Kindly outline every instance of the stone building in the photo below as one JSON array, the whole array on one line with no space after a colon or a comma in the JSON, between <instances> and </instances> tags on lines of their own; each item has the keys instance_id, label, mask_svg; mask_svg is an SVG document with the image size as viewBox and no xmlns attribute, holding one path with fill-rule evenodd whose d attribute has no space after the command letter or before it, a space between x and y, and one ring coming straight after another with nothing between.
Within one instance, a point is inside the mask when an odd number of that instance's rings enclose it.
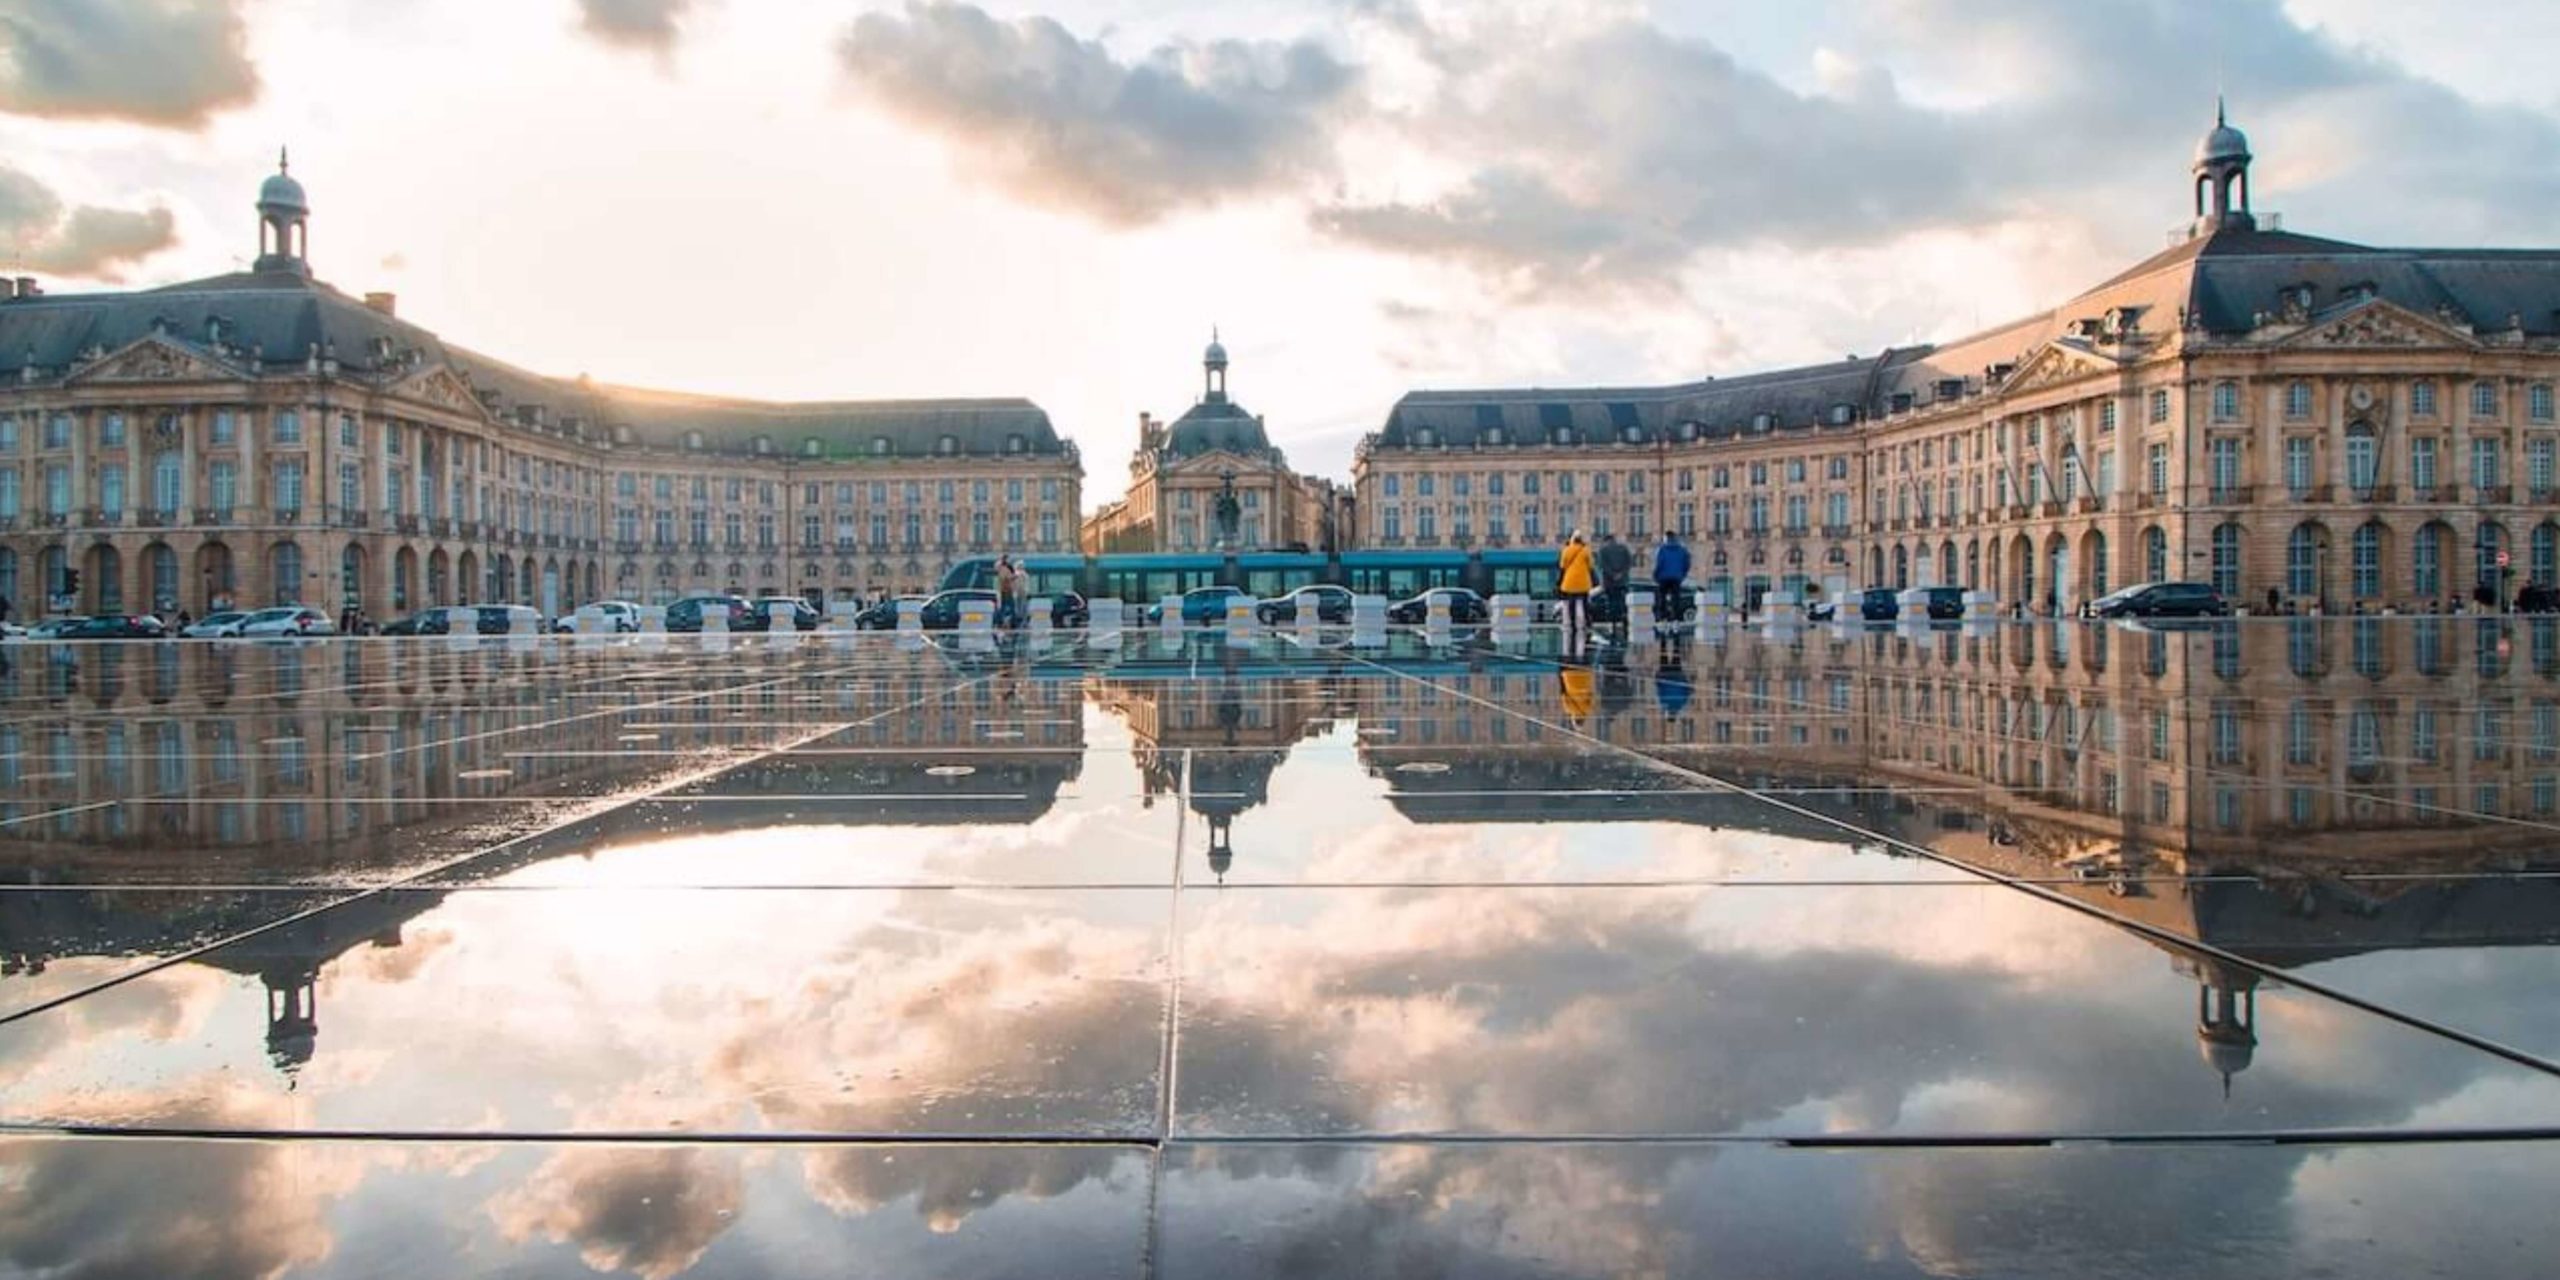
<instances>
[{"instance_id":1,"label":"stone building","mask_svg":"<svg viewBox=\"0 0 2560 1280\"><path fill-rule=\"evenodd\" d=\"M1080 460L1040 408L1026 400L777 403L653 392L540 376L461 348L398 318L391 294L351 298L313 277L306 254L309 205L301 183L280 169L259 192L260 255L249 271L145 291L55 296L20 278L0 295L0 593L26 618L46 610L159 612L293 602L384 617L432 604L514 601L557 612L600 597L658 602L705 589L825 598L934 585L946 561L974 550L1072 548L1080 505ZM79 575L75 597L53 601L69 571Z\"/></svg>"},{"instance_id":2,"label":"stone building","mask_svg":"<svg viewBox=\"0 0 2560 1280\"><path fill-rule=\"evenodd\" d=\"M1671 526L1699 542L1693 580L1740 595L1782 585L1835 593L1851 587L1963 584L2037 610L2064 610L2122 585L2156 579L2208 580L2240 601L2333 609L2404 607L2560 580L2560 523L2553 509L2560 435L2560 251L2382 249L2288 232L2251 211L2247 139L2218 117L2192 164L2193 219L2176 244L2051 310L1970 337L1827 364L1667 387L1409 393L1360 448L1354 474L1362 544L1390 546L1550 545L1576 527L1645 539Z\"/></svg>"},{"instance_id":3,"label":"stone building","mask_svg":"<svg viewBox=\"0 0 2560 1280\"><path fill-rule=\"evenodd\" d=\"M1236 404L1227 394L1228 353L1215 336L1203 355L1204 391L1200 401L1168 425L1142 413L1126 496L1102 507L1083 524L1081 544L1089 554L1302 548L1323 551L1347 544L1348 516L1343 488L1326 479L1292 472L1282 451L1270 443L1263 419Z\"/></svg>"}]
</instances>

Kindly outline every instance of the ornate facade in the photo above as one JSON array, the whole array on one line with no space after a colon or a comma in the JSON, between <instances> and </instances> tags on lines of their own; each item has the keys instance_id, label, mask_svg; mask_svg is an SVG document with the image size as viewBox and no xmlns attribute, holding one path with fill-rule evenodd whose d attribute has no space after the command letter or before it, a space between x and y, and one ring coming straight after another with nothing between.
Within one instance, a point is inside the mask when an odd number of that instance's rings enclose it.
<instances>
[{"instance_id":1,"label":"ornate facade","mask_svg":"<svg viewBox=\"0 0 2560 1280\"><path fill-rule=\"evenodd\" d=\"M1204 354L1204 391L1201 400L1168 426L1142 413L1126 496L1102 507L1083 524L1081 544L1088 553L1285 549L1331 550L1348 544L1349 516L1343 490L1331 481L1291 471L1283 453L1269 442L1262 419L1238 406L1227 394L1228 353L1215 337Z\"/></svg>"},{"instance_id":2,"label":"ornate facade","mask_svg":"<svg viewBox=\"0 0 2560 1280\"><path fill-rule=\"evenodd\" d=\"M2064 610L2125 584L2158 579L2209 580L2235 600L2341 611L2415 606L2560 580L2555 383L2560 383L2560 251L2380 249L2282 231L2250 211L2247 139L2219 120L2193 163L2194 218L2181 242L2048 312L1956 341L1815 366L1666 388L1409 393L1359 449L1355 482L1362 543L1389 546L1547 545L1576 528L1644 537L1673 526L1699 542L1693 580L1740 596L1780 586L1837 593L1852 587L1963 584L2037 611Z\"/></svg>"},{"instance_id":3,"label":"ornate facade","mask_svg":"<svg viewBox=\"0 0 2560 1280\"><path fill-rule=\"evenodd\" d=\"M1080 460L1039 407L1025 400L774 403L653 392L537 376L463 349L398 318L391 294L352 298L313 278L305 253L309 207L300 183L279 171L259 195L261 254L250 271L135 293L52 296L19 279L0 295L0 593L26 618L44 610L161 612L296 602L384 617L433 604L519 601L557 612L600 597L656 602L707 589L826 598L932 586L949 560L973 552L1073 548L1080 505ZM69 571L79 590L56 601Z\"/></svg>"}]
</instances>

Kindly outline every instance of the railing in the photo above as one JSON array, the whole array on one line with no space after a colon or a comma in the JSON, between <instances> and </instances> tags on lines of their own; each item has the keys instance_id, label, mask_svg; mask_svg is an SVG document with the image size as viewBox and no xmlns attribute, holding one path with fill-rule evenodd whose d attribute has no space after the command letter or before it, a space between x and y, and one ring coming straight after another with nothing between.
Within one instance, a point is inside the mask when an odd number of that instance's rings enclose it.
<instances>
[{"instance_id":1,"label":"railing","mask_svg":"<svg viewBox=\"0 0 2560 1280\"><path fill-rule=\"evenodd\" d=\"M1841 524L1826 524L1820 527L1822 536L1832 539L1844 539L1852 536L1852 526Z\"/></svg>"},{"instance_id":2,"label":"railing","mask_svg":"<svg viewBox=\"0 0 2560 1280\"><path fill-rule=\"evenodd\" d=\"M399 532L409 534L418 533L421 527L421 518L414 515L399 515L394 518L395 526Z\"/></svg>"},{"instance_id":3,"label":"railing","mask_svg":"<svg viewBox=\"0 0 2560 1280\"><path fill-rule=\"evenodd\" d=\"M205 508L194 511L194 524L201 526L228 526L232 521L234 512L230 509Z\"/></svg>"},{"instance_id":4,"label":"railing","mask_svg":"<svg viewBox=\"0 0 2560 1280\"><path fill-rule=\"evenodd\" d=\"M271 519L273 523L284 525L296 525L300 523L301 513L300 508L276 508L271 513Z\"/></svg>"},{"instance_id":5,"label":"railing","mask_svg":"<svg viewBox=\"0 0 2560 1280\"><path fill-rule=\"evenodd\" d=\"M2254 501L2254 486L2235 485L2213 488L2210 492L2210 502L2219 505L2234 505L2247 504Z\"/></svg>"},{"instance_id":6,"label":"railing","mask_svg":"<svg viewBox=\"0 0 2560 1280\"><path fill-rule=\"evenodd\" d=\"M146 509L135 512L135 522L138 527L153 528L166 528L174 525L178 514L175 510L163 509Z\"/></svg>"},{"instance_id":7,"label":"railing","mask_svg":"<svg viewBox=\"0 0 2560 1280\"><path fill-rule=\"evenodd\" d=\"M2095 495L2080 497L2076 503L2076 509L2079 514L2093 514L2099 512L2103 506L2103 500Z\"/></svg>"},{"instance_id":8,"label":"railing","mask_svg":"<svg viewBox=\"0 0 2560 1280\"><path fill-rule=\"evenodd\" d=\"M2146 491L2135 494L2134 504L2135 510L2150 510L2161 504L2162 496Z\"/></svg>"},{"instance_id":9,"label":"railing","mask_svg":"<svg viewBox=\"0 0 2560 1280\"><path fill-rule=\"evenodd\" d=\"M2504 485L2481 487L2477 489L2477 501L2483 503L2509 503L2513 501L2513 487Z\"/></svg>"},{"instance_id":10,"label":"railing","mask_svg":"<svg viewBox=\"0 0 2560 1280\"><path fill-rule=\"evenodd\" d=\"M2064 512L2064 504L2058 500L2049 499L2040 504L2038 510L2043 517L2050 518L2061 516Z\"/></svg>"},{"instance_id":11,"label":"railing","mask_svg":"<svg viewBox=\"0 0 2560 1280\"><path fill-rule=\"evenodd\" d=\"M448 518L435 518L428 522L430 536L438 538L452 537L454 522Z\"/></svg>"}]
</instances>

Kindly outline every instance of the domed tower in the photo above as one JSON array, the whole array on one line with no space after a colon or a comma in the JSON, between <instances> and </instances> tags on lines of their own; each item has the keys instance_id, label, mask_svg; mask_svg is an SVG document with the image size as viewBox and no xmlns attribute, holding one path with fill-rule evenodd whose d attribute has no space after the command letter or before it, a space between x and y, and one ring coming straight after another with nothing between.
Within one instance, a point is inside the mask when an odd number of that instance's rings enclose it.
<instances>
[{"instance_id":1,"label":"domed tower","mask_svg":"<svg viewBox=\"0 0 2560 1280\"><path fill-rule=\"evenodd\" d=\"M2193 168L2196 227L2200 234L2223 229L2252 230L2256 226L2250 207L2248 168L2252 158L2245 134L2228 124L2222 100L2217 99L2216 125L2199 144Z\"/></svg>"},{"instance_id":2,"label":"domed tower","mask_svg":"<svg viewBox=\"0 0 2560 1280\"><path fill-rule=\"evenodd\" d=\"M2258 981L2257 974L2206 961L2197 964L2198 996L2196 1035L2199 1053L2206 1065L2221 1077L2225 1098L2229 1096L2233 1077L2250 1067L2258 1041L2254 1029L2254 994Z\"/></svg>"},{"instance_id":3,"label":"domed tower","mask_svg":"<svg viewBox=\"0 0 2560 1280\"><path fill-rule=\"evenodd\" d=\"M1213 339L1204 352L1204 402L1221 403L1227 399L1227 383L1228 355L1219 338L1217 329L1213 326Z\"/></svg>"},{"instance_id":4,"label":"domed tower","mask_svg":"<svg viewBox=\"0 0 2560 1280\"><path fill-rule=\"evenodd\" d=\"M308 202L302 185L289 173L289 155L280 149L278 172L264 180L256 207L260 218L260 252L254 267L259 272L282 270L308 275L307 242Z\"/></svg>"}]
</instances>

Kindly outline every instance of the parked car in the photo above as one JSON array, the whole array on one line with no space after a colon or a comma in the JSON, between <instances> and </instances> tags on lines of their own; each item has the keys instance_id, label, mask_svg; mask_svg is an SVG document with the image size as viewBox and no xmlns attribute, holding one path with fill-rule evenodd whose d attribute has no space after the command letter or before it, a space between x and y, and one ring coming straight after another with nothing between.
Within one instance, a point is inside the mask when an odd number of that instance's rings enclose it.
<instances>
[{"instance_id":1,"label":"parked car","mask_svg":"<svg viewBox=\"0 0 2560 1280\"><path fill-rule=\"evenodd\" d=\"M584 607L581 611L592 610L604 617L609 631L616 633L633 633L639 630L639 606L628 601L599 601ZM555 632L566 634L576 632L575 613L563 615L553 621L552 628Z\"/></svg>"},{"instance_id":2,"label":"parked car","mask_svg":"<svg viewBox=\"0 0 2560 1280\"><path fill-rule=\"evenodd\" d=\"M165 625L156 617L149 615L105 614L71 620L56 638L67 640L118 640L166 638L169 633Z\"/></svg>"},{"instance_id":3,"label":"parked car","mask_svg":"<svg viewBox=\"0 0 2560 1280\"><path fill-rule=\"evenodd\" d=\"M505 636L518 634L520 628L527 634L540 634L548 630L540 613L527 605L480 605L471 607L476 631L483 636Z\"/></svg>"},{"instance_id":4,"label":"parked car","mask_svg":"<svg viewBox=\"0 0 2560 1280\"><path fill-rule=\"evenodd\" d=\"M1871 622L1896 620L1900 615L1899 592L1889 588L1868 588L1856 593L1855 598L1858 617L1863 621Z\"/></svg>"},{"instance_id":5,"label":"parked car","mask_svg":"<svg viewBox=\"0 0 2560 1280\"><path fill-rule=\"evenodd\" d=\"M857 630L890 630L896 627L901 602L911 601L921 605L930 601L931 597L920 595L903 595L880 600L865 607L854 615L854 625Z\"/></svg>"},{"instance_id":6,"label":"parked car","mask_svg":"<svg viewBox=\"0 0 2560 1280\"><path fill-rule=\"evenodd\" d=\"M1838 601L1825 598L1809 602L1805 607L1806 617L1811 621L1831 621L1837 618Z\"/></svg>"},{"instance_id":7,"label":"parked car","mask_svg":"<svg viewBox=\"0 0 2560 1280\"><path fill-rule=\"evenodd\" d=\"M997 601L997 593L992 589L964 588L942 592L928 599L923 605L921 623L925 630L950 630L959 627L964 605L973 602L984 603L992 620Z\"/></svg>"},{"instance_id":8,"label":"parked car","mask_svg":"<svg viewBox=\"0 0 2560 1280\"><path fill-rule=\"evenodd\" d=\"M1484 599L1470 588L1443 587L1429 589L1409 599L1395 603L1388 610L1389 621L1397 624L1418 625L1427 621L1430 605L1435 597L1445 601L1452 623L1463 625L1481 624L1489 620L1489 610Z\"/></svg>"},{"instance_id":9,"label":"parked car","mask_svg":"<svg viewBox=\"0 0 2560 1280\"><path fill-rule=\"evenodd\" d=\"M310 637L335 635L337 631L334 623L322 611L306 606L285 606L254 611L242 623L241 634L246 637Z\"/></svg>"},{"instance_id":10,"label":"parked car","mask_svg":"<svg viewBox=\"0 0 2560 1280\"><path fill-rule=\"evenodd\" d=\"M54 640L64 638L64 633L83 622L84 618L73 617L54 617L41 620L27 629L26 638L33 640Z\"/></svg>"},{"instance_id":11,"label":"parked car","mask_svg":"<svg viewBox=\"0 0 2560 1280\"><path fill-rule=\"evenodd\" d=\"M2229 616L2231 607L2210 584L2198 583L2155 582L2129 586L2090 603L2085 609L2086 615L2097 618L2206 617Z\"/></svg>"},{"instance_id":12,"label":"parked car","mask_svg":"<svg viewBox=\"0 0 2560 1280\"><path fill-rule=\"evenodd\" d=\"M758 621L763 624L763 629L770 629L770 607L777 604L786 605L791 609L795 628L803 632L818 629L824 617L803 598L794 596L757 598L752 606Z\"/></svg>"},{"instance_id":13,"label":"parked car","mask_svg":"<svg viewBox=\"0 0 2560 1280\"><path fill-rule=\"evenodd\" d=\"M1294 624L1299 618L1301 609L1310 609L1319 623L1348 624L1353 608L1353 593L1340 585L1321 584L1309 586L1260 602L1256 610L1258 619L1266 625Z\"/></svg>"},{"instance_id":14,"label":"parked car","mask_svg":"<svg viewBox=\"0 0 2560 1280\"><path fill-rule=\"evenodd\" d=\"M1195 589L1180 596L1180 622L1187 626L1205 626L1221 624L1226 620L1229 600L1249 597L1240 589L1233 586L1222 585ZM1150 625L1163 622L1163 608L1160 603L1147 606L1144 617Z\"/></svg>"},{"instance_id":15,"label":"parked car","mask_svg":"<svg viewBox=\"0 0 2560 1280\"><path fill-rule=\"evenodd\" d=\"M249 615L242 611L220 611L208 615L189 624L179 632L183 638L236 638L242 634L242 628Z\"/></svg>"},{"instance_id":16,"label":"parked car","mask_svg":"<svg viewBox=\"0 0 2560 1280\"><path fill-rule=\"evenodd\" d=\"M757 631L765 628L763 623L743 597L732 595L687 596L669 606L666 617L666 630L672 633L702 631L705 612L711 610L726 610L728 629L733 632Z\"/></svg>"}]
</instances>

